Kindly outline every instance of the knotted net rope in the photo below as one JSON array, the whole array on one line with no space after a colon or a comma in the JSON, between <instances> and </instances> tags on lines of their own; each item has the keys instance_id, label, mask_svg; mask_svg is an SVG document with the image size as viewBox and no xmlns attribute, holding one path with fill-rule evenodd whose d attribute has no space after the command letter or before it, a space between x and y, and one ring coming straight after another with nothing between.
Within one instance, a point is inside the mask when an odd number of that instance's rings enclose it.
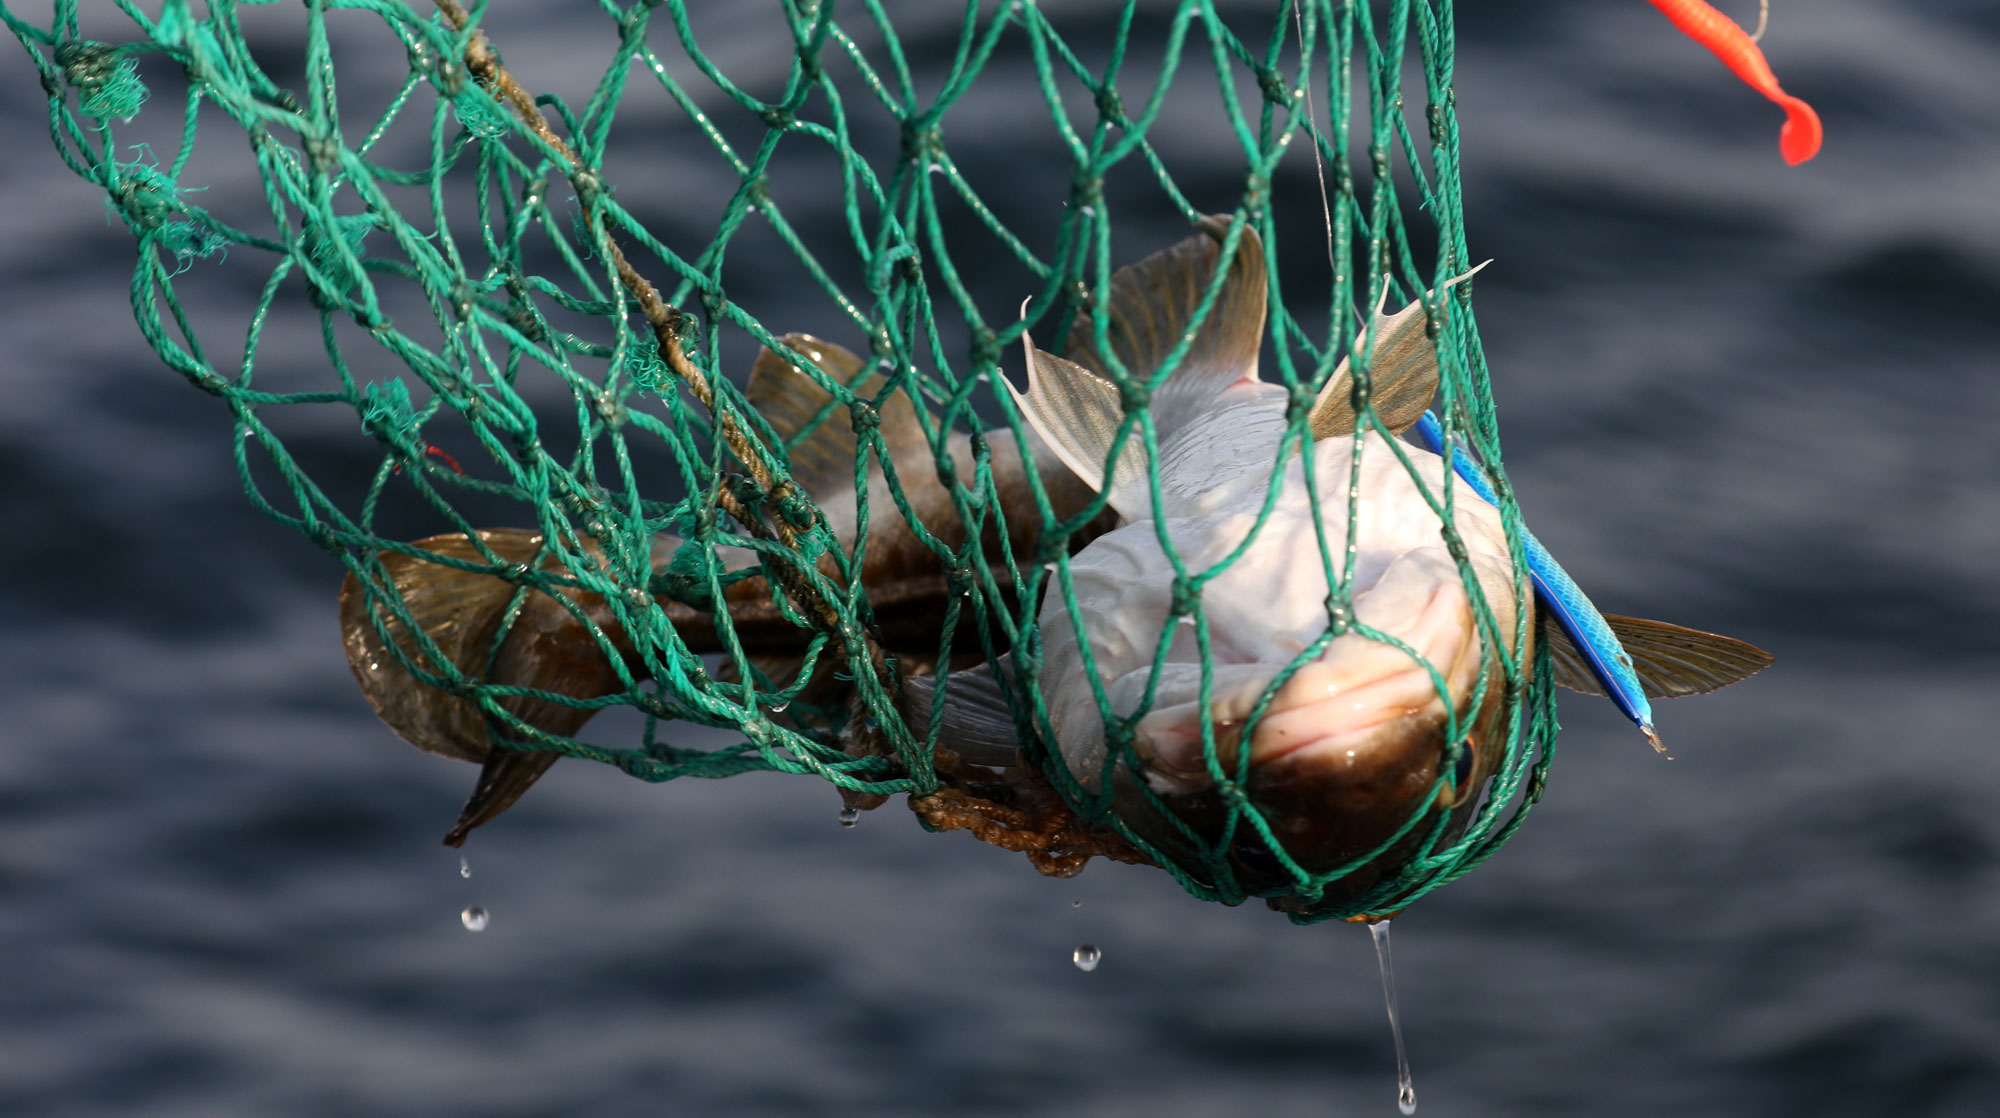
<instances>
[{"instance_id":1,"label":"knotted net rope","mask_svg":"<svg viewBox=\"0 0 2000 1118\"><path fill-rule=\"evenodd\" d=\"M612 656L620 689L594 699L537 691L545 702L643 713L637 740L611 746L544 732L502 704L522 694L432 653L403 667L479 705L499 746L589 758L650 781L772 770L821 776L858 802L905 792L924 810L982 795L939 744L937 722L906 719L899 663L875 637L865 538L839 539L789 468L798 437L780 438L728 376L750 344L771 347L832 395L819 423L852 424L858 522L867 524L871 469L911 516L879 419L894 397L912 404L965 533L956 547L913 523L953 586L936 624L936 665L979 659L1012 663L1026 754L1070 814L1172 872L1197 897L1235 904L1250 892L1218 855L1168 857L1077 782L1031 731L1049 717L1035 677L1037 602L1069 593L1060 562L1102 503L1060 519L1037 488L1041 553L991 558L977 529L999 515L985 426L1022 421L997 385L1025 330L1045 335L1108 294L1114 221L1122 213L1222 214L1259 235L1272 261L1266 374L1291 392L1292 442L1304 438L1305 410L1344 354L1361 354L1366 308L1433 298L1446 431L1488 465L1519 569L1519 514L1508 488L1467 284L1440 286L1466 271L1449 0L1289 0L1225 14L1213 0L1060 12L1026 0L968 4L950 20L922 5L923 38L907 50L885 0L769 0L757 8L764 59L789 59L781 84L760 98L695 30L716 11L680 1L576 4L570 19L601 22L601 77L580 105L537 88L536 41L489 37L487 3L321 0L284 4L115 0L124 22L85 23L76 0L57 0L47 26L0 5L40 72L56 148L73 172L97 185L138 243L131 305L159 358L234 416L234 459L249 500L335 557L366 584L380 614L418 632L382 565L383 554L418 556L509 579L517 594L598 594L628 634L637 657ZM1475 866L1507 840L1540 793L1556 731L1546 655L1505 662L1504 754L1481 808L1460 837L1429 836L1401 868L1356 897L1322 897L1351 867L1307 873L1237 789L1226 830L1259 833L1285 863L1288 908L1299 922L1396 910ZM664 605L714 609L744 572L716 558L724 547L754 552L775 604L800 629L805 670L776 680L717 616L721 656L691 651ZM816 313L863 349L876 375L863 389L826 374L785 340L796 312L771 306L728 257L740 239L762 268L800 268L825 301ZM991 154L978 124L945 138L955 107L1004 82L1014 129L1036 128L1068 195L1023 221ZM646 129L699 136L675 157L729 186L719 203L674 210L674 183L615 181L616 155ZM1166 138L1186 127L1194 89L1230 142L1210 150L1198 191L1178 186ZM805 151L818 159L812 190L841 199L831 231L788 220L787 161ZM496 522L539 529L539 553L525 563L479 544L476 528ZM978 274L998 267L1025 279L1026 310L978 304ZM184 287L232 275L233 325L188 303ZM1318 180L1284 228L1273 195L1281 163ZM674 743L687 723L736 730L734 745L702 750ZM440 558L403 540L453 530L472 541L464 556ZM1144 409L1149 386L1145 370L1112 374L1128 410ZM630 203L664 193L672 229L649 228ZM248 153L257 188L209 194ZM1357 433L1374 424L1364 358L1356 376ZM342 446L343 458L295 453L299 430ZM974 433L969 474L943 448L951 431ZM650 558L660 532L685 540L663 568ZM810 685L830 673L842 682L834 702ZM390 60L401 78L357 86ZM1174 558L1180 580L1197 591L1203 575ZM1334 633L1343 625L1340 589L1328 603ZM1467 570L1482 625L1496 624ZM1448 524L1454 486L1435 496Z\"/></svg>"}]
</instances>

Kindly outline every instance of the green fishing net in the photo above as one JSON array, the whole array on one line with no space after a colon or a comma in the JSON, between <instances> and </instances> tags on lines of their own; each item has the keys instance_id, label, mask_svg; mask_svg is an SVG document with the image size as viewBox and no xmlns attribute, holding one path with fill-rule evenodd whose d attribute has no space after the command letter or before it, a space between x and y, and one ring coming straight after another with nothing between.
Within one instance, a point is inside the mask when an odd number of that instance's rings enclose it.
<instances>
[{"instance_id":1,"label":"green fishing net","mask_svg":"<svg viewBox=\"0 0 2000 1118\"><path fill-rule=\"evenodd\" d=\"M851 428L859 520L884 497L911 514L881 418L905 400L933 445L918 465L946 488L963 530L956 544L911 524L945 576L929 664L1007 663L1027 755L1064 810L1211 901L1279 894L1299 922L1393 911L1472 868L1508 838L1539 795L1556 733L1546 654L1503 664L1502 759L1465 833L1419 833L1407 860L1357 894L1328 889L1354 866L1304 871L1240 792L1224 788L1225 834L1169 854L1120 819L1039 742L1037 606L1104 502L1063 518L1041 499L1035 554L981 545L998 513L990 435L1022 422L997 385L1025 330L1053 338L1105 291L1114 267L1160 244L1112 244L1117 221L1222 215L1259 234L1272 263L1265 378L1292 389L1294 430L1375 306L1433 295L1445 429L1489 466L1519 569L1519 517L1507 487L1467 286L1439 287L1468 269L1457 161L1449 0L1290 0L1221 12L1217 4L889 3L885 0L573 3L563 19L599 27L587 85L570 58L538 59L536 36L487 32L488 5L387 0L80 4L57 0L46 24L8 0L0 10L41 71L56 149L138 240L131 305L162 361L231 412L240 480L253 503L347 565L384 623L414 631L383 557L418 556L509 580L513 604L594 596L630 639L625 655L595 628L616 684L590 698L492 683L424 645L392 648L408 671L476 704L497 747L581 756L650 781L772 770L821 776L862 807L902 792L916 805L1006 803L939 748L937 720L906 717L904 660L884 650L863 569L870 541L833 533L791 460L818 424ZM797 634L803 669L776 673L716 616L720 654L691 650L669 607L711 611L753 573ZM781 430L749 403L742 382L759 345L794 361L831 399L801 428ZM521 715L523 698L582 712L629 707L626 741L583 740ZM1236 833L1261 835L1282 862L1281 884L1248 887L1216 847ZM862 353L873 378L845 381L816 366L788 332L806 328ZM476 541L497 524L536 531L532 562ZM689 139L633 177L620 159L662 134ZM686 723L734 730L731 746L688 748ZM467 542L443 558L406 541L447 532ZM1019 197L1031 168L1058 189L1031 207ZM970 471L943 449L951 432L972 433ZM770 297L804 286L820 293L811 309ZM1116 375L1127 404L1143 408L1145 383ZM1031 297L1024 310L977 294L991 288ZM1304 196L1274 199L1281 166ZM747 549L757 566L718 560L725 548ZM1356 411L1372 424L1362 363Z\"/></svg>"}]
</instances>

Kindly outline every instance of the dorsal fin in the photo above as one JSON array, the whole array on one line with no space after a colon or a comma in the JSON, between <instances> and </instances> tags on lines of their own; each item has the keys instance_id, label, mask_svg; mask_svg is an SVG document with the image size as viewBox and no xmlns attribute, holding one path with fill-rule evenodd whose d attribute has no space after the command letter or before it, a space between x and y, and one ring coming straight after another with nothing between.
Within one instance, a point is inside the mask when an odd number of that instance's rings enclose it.
<instances>
[{"instance_id":1,"label":"dorsal fin","mask_svg":"<svg viewBox=\"0 0 2000 1118\"><path fill-rule=\"evenodd\" d=\"M853 491L857 444L851 418L839 405L804 439L798 434L834 401L831 393L787 360L765 346L753 366L745 397L784 443L788 443L792 477L818 500L834 493ZM790 333L779 338L788 347L805 357L835 382L847 385L863 399L880 391L881 383L861 358L845 348L804 333ZM928 458L928 446L909 398L899 391L879 404L880 430L892 455L918 450Z\"/></svg>"},{"instance_id":2,"label":"dorsal fin","mask_svg":"<svg viewBox=\"0 0 2000 1118\"><path fill-rule=\"evenodd\" d=\"M1669 698L1711 692L1739 681L1770 665L1775 657L1760 648L1737 639L1658 621L1607 614L1603 616L1627 654L1648 698ZM1562 627L1545 623L1541 634L1551 650L1557 684L1583 693L1603 696L1605 692Z\"/></svg>"},{"instance_id":3,"label":"dorsal fin","mask_svg":"<svg viewBox=\"0 0 2000 1118\"><path fill-rule=\"evenodd\" d=\"M1231 220L1224 215L1201 219L1198 234L1113 273L1106 312L1108 352L1098 347L1092 315L1080 312L1071 327L1063 352L1075 364L1108 378L1113 355L1133 377L1150 378L1188 332L1217 265ZM1223 286L1173 376L1153 395L1152 406L1161 435L1172 433L1221 389L1239 380L1255 381L1267 307L1266 259L1256 230L1245 225Z\"/></svg>"},{"instance_id":4,"label":"dorsal fin","mask_svg":"<svg viewBox=\"0 0 2000 1118\"><path fill-rule=\"evenodd\" d=\"M1430 335L1423 302L1419 299L1393 315L1384 316L1379 302L1372 319L1374 339L1370 364L1370 402L1390 432L1399 434L1417 421L1435 396L1440 375L1435 341ZM1314 439L1352 435L1355 416L1352 405L1353 379L1349 359L1343 359L1325 388L1321 391L1308 418ZM1432 295L1441 311L1450 304L1440 298L1450 287L1471 277L1487 265L1488 261L1442 284Z\"/></svg>"}]
</instances>

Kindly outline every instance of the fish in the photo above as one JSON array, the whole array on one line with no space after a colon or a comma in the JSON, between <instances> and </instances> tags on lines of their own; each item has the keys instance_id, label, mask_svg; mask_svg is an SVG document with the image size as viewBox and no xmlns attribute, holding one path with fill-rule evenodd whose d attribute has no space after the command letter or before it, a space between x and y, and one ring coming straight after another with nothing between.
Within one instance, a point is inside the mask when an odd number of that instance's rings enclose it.
<instances>
[{"instance_id":1,"label":"fish","mask_svg":"<svg viewBox=\"0 0 2000 1118\"><path fill-rule=\"evenodd\" d=\"M871 469L867 552L859 570L885 649L911 667L904 684L911 726L939 717L943 744L968 763L1013 772L1053 764L1153 849L1187 875L1280 896L1296 882L1284 859L1313 875L1348 867L1327 897L1358 896L1401 865L1424 837L1459 834L1505 751L1506 659L1525 664L1540 640L1556 655L1558 682L1592 684L1558 649L1598 651L1654 683L1671 677L1719 687L1763 666L1742 642L1689 629L1635 660L1576 618L1600 615L1578 591L1572 613L1536 609L1539 596L1522 596L1490 488L1458 487L1451 524L1464 569L1424 493L1443 493L1445 460L1414 443L1438 389L1438 362L1425 301L1371 317L1368 399L1379 424L1356 424L1354 372L1343 361L1309 408L1310 447L1286 443L1288 390L1257 376L1267 310L1266 261L1256 230L1210 216L1184 241L1116 271L1102 306L1077 315L1057 355L1025 338L1027 389L999 383L1023 424L985 432L1000 508L981 530L986 555L1040 555L1042 519L1027 478L1046 490L1055 522L1104 508L1067 540L1054 584L1071 591L997 604L1037 615L1040 663L1031 680L1047 700L1048 718L1025 740L1013 720L1023 679L1010 662L934 664L938 620L953 580L890 502L879 463ZM446 843L454 845L516 801L557 755L493 746L484 712L405 669L390 644L419 666L448 660L473 677L585 699L622 692L642 665L610 604L576 587L517 594L527 565L561 569L538 532L508 529L438 536L380 554L378 578L347 577L340 602L349 664L382 720L421 750L482 763L481 778ZM820 339L791 334L760 355L744 394L787 448L791 467L843 544L855 539L854 435L833 422L802 435L834 397L801 370L807 364L867 397L876 385L855 355ZM783 616L761 577L734 583L714 609L657 599L690 651L719 650L718 609L751 655L775 665L797 655L809 634ZM968 539L907 397L886 395L876 405L890 460L918 518L952 550ZM1157 436L1157 463L1135 436L1110 453L1126 414L1114 368L1149 383L1178 349L1179 361L1146 401ZM572 736L593 710L515 695L497 700L505 712L540 732ZM1177 581L1158 542L1163 533L1197 574L1242 551L1193 592ZM971 474L971 437L954 431L941 444L962 477ZM1099 691L1116 721L1136 717L1130 751L1111 746ZM376 602L399 595L436 654ZM1260 815L1286 859L1255 828L1229 821L1239 797ZM652 569L666 572L683 541L664 535L652 541ZM1330 604L1328 571L1352 576L1350 597ZM1215 664L1208 700L1202 700L1201 632ZM755 556L722 548L729 570L751 571ZM1249 529L1268 500L1273 512L1253 538ZM1355 513L1353 558L1346 556L1349 507Z\"/></svg>"},{"instance_id":2,"label":"fish","mask_svg":"<svg viewBox=\"0 0 2000 1118\"><path fill-rule=\"evenodd\" d=\"M433 684L446 662L471 679L588 700L625 692L646 667L617 610L599 594L571 586L520 593L533 570L564 577L565 566L542 532L517 527L438 534L375 554L362 573L350 569L339 592L339 628L350 668L372 710L399 736L426 753L481 764L481 775L444 842L453 847L515 803L559 757L558 753L494 746L488 717L475 700ZM837 344L797 332L778 339L793 358L763 347L748 377L744 395L788 452L791 477L811 494L832 535L846 547L856 539L860 520L855 489L856 434L838 415L834 395L803 370L807 365L869 400L883 387L865 361ZM938 618L953 587L952 574L902 516L879 460L870 467L866 552L859 571L873 611L875 639L909 672L930 671L939 645ZM995 430L984 437L998 502L982 529L982 548L996 565L1005 554L1039 555L1041 521L1027 473L1033 469L1057 519L1076 517L1096 495L1030 435L1025 458L1012 431ZM909 396L897 393L878 398L873 411L893 469L914 515L947 552L960 548L968 536ZM778 679L795 670L811 636L777 606L754 553L734 546L715 549L726 573L749 574L723 591L731 632L752 661ZM510 738L573 737L597 710L522 694L496 698L499 709L528 729ZM727 650L715 613L663 593L654 597L691 653ZM975 476L973 435L955 431L943 436L943 452L963 479ZM651 539L648 562L656 578L668 577L685 540L665 532ZM1108 512L1084 523L1076 546L1111 526ZM584 551L603 562L599 542L585 536ZM384 602L399 601L419 634ZM812 687L831 688L827 666Z\"/></svg>"},{"instance_id":3,"label":"fish","mask_svg":"<svg viewBox=\"0 0 2000 1118\"><path fill-rule=\"evenodd\" d=\"M1292 877L1260 831L1230 817L1236 786L1289 858L1311 876L1350 866L1335 892L1356 897L1406 860L1432 828L1411 815L1442 812L1445 834L1464 827L1477 793L1503 757L1504 659L1530 651L1533 601L1520 600L1499 510L1460 493L1451 522L1475 589L1470 589L1424 491L1443 493L1443 460L1390 439L1416 421L1437 392L1437 361L1421 304L1375 321L1369 398L1388 433L1354 422L1352 373L1344 361L1317 396L1307 418L1314 446L1288 443L1288 388L1258 377L1266 313L1266 260L1256 232L1210 217L1196 236L1113 275L1102 346L1092 321L1075 324L1067 359L1026 344L1028 388L1011 393L1029 427L1119 512L1122 523L1069 558L1062 593L1045 596L1039 616L1042 656L1035 679L1049 710L1044 733L1068 775L1164 857L1210 885L1227 876L1252 894L1285 890ZM944 736L955 749L1000 738L987 692L1014 679L976 668L912 687L943 707ZM1126 418L1111 366L1149 380L1184 341L1185 353L1149 399L1158 455L1129 435L1115 458L1110 451ZM1179 579L1160 542L1164 535L1200 589ZM1477 623L1475 591L1492 613L1490 630ZM1131 719L1129 752L1108 743Z\"/></svg>"},{"instance_id":4,"label":"fish","mask_svg":"<svg viewBox=\"0 0 2000 1118\"><path fill-rule=\"evenodd\" d=\"M1102 347L1090 322L1074 326L1066 360L1024 341L1030 374L1025 392L1008 387L1028 426L1119 513L1123 522L1070 557L1062 584L1075 598L1049 593L1039 613L1042 654L1034 679L1049 712L1041 730L1070 777L1183 872L1214 886L1226 878L1279 906L1351 902L1396 870L1426 841L1446 843L1463 831L1506 746L1507 660L1529 665L1536 639L1568 651L1605 649L1608 630L1575 624L1596 610L1578 593L1575 613L1536 612L1538 596L1521 594L1491 486L1458 487L1449 522L1433 507L1450 469L1437 453L1394 439L1429 419L1440 373L1425 303L1373 316L1369 396L1381 426L1355 423L1353 372L1344 361L1316 396L1307 418L1312 447L1287 442L1289 390L1257 375L1267 301L1264 253L1255 232L1209 217L1197 236L1113 275ZM946 743L993 764L1011 736L1003 695L1024 682L1003 668L954 671L941 680L911 680L920 711L941 705ZM1675 632L1681 643L1652 645L1639 670L1654 679L1677 672L1710 687L1735 682L1770 659L1735 639L1641 621L1638 632ZM1149 381L1182 346L1178 362L1149 398L1157 455L1130 433L1112 366ZM1286 899L1301 883L1270 842L1307 876L1338 875L1313 896ZM1263 816L1272 840L1233 816L1239 801ZM1164 536L1199 587L1177 576L1160 539ZM1560 682L1589 682L1558 655ZM1108 743L1129 731L1129 751Z\"/></svg>"}]
</instances>

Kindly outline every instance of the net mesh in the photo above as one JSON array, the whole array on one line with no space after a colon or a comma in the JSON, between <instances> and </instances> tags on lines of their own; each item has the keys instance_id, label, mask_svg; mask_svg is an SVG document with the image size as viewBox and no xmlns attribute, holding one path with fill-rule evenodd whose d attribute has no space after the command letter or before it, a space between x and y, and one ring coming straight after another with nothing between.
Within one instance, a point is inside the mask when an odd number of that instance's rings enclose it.
<instances>
[{"instance_id":1,"label":"net mesh","mask_svg":"<svg viewBox=\"0 0 2000 1118\"><path fill-rule=\"evenodd\" d=\"M1259 234L1273 262L1266 376L1292 390L1292 440L1303 438L1306 403L1359 341L1358 310L1417 297L1469 268L1460 203L1449 0L1303 0L1225 16L1213 3L1113 7L1075 19L1023 0L894 14L882 1L774 0L759 10L763 56L789 60L765 97L734 78L684 2L581 5L575 19L602 21L601 78L581 102L534 89L536 44L486 34L486 4L319 0L259 14L232 0L117 5L126 22L85 28L75 0L57 0L49 25L0 7L42 74L56 149L138 239L131 300L144 336L166 364L230 410L240 480L255 506L338 558L366 587L381 624L421 635L383 564L398 554L505 578L515 589L492 650L535 595L559 601L602 649L616 683L592 697L491 682L427 642L389 646L408 672L476 704L497 747L587 758L650 781L772 770L821 776L863 806L900 792L922 806L995 799L940 745L938 720L907 718L901 681L912 668L877 639L880 588L864 583L870 531L839 535L790 468L813 423L786 434L762 417L729 374L757 344L791 359L832 397L815 421L853 427L856 522L887 494L945 576L928 663L1008 662L1027 758L1080 826L1098 828L1210 901L1279 894L1299 922L1393 911L1478 864L1511 835L1540 793L1556 731L1546 655L1509 655L1532 642L1484 640L1504 690L1502 762L1463 835L1434 826L1399 864L1357 894L1328 889L1368 858L1309 873L1240 788L1226 789L1224 828L1167 852L1078 782L1038 736L1049 710L1038 685L1037 602L1070 593L1064 560L1105 506L1059 518L1035 479L1037 553L981 546L1000 510L988 430L1021 424L997 382L1025 330L1047 337L1108 291L1117 216L1222 213ZM1489 466L1519 570L1519 515L1507 487L1467 283L1435 314L1445 429ZM865 350L874 379L846 382L818 368L785 333L805 312L771 306L758 275L800 268L823 300L814 321ZM1067 185L1066 205L1017 205L989 110L945 142L954 111L998 85L1009 129L1038 134L1035 164ZM966 530L950 543L911 511L909 461L892 458L880 417L907 400L931 444L925 461ZM751 576L797 633L802 669L781 672L738 637L720 603ZM526 698L581 712L632 707L637 740L599 745L521 714ZM618 151L647 129L690 133L665 181L616 180ZM1284 866L1279 885L1246 886L1220 850L1237 832L1261 835ZM1173 142L1196 112L1228 142L1208 148L1193 188ZM190 303L185 287L229 276L233 325ZM494 523L536 529L532 556L504 554L476 531ZM713 610L718 652L697 650L675 622L689 610ZM714 750L675 744L681 723L735 729L740 741ZM1015 277L1026 311L981 299L989 271ZM246 139L256 190L203 194L242 164ZM402 541L426 533L460 533L467 544L446 557ZM1150 370L1113 373L1124 399L1142 406ZM676 183L720 183L716 201L675 203ZM643 190L670 216L650 228L626 202ZM253 14L296 54L284 63L246 25ZM1129 753L1135 716L1107 714L1114 749ZM969 472L945 448L950 432L973 433ZM1320 181L1307 198L1273 199L1282 166L1292 186ZM1357 430L1375 424L1360 361ZM1333 632L1343 628L1343 578L1331 574ZM1484 626L1497 624L1454 543ZM302 431L339 454L294 452ZM1418 810L1379 852L1431 818ZM1196 597L1204 576L1173 560Z\"/></svg>"}]
</instances>

